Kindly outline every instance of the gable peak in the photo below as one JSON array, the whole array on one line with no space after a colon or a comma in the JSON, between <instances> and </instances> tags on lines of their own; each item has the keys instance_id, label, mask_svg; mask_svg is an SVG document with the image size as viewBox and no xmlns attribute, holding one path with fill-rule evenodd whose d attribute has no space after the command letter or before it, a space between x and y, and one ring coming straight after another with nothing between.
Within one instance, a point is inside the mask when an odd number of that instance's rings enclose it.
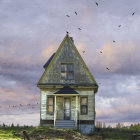
<instances>
[{"instance_id":1,"label":"gable peak","mask_svg":"<svg viewBox=\"0 0 140 140\"><path fill-rule=\"evenodd\" d=\"M69 32L67 30L66 35L64 39L65 40L69 39L74 45L74 41L73 37L69 36Z\"/></svg>"}]
</instances>

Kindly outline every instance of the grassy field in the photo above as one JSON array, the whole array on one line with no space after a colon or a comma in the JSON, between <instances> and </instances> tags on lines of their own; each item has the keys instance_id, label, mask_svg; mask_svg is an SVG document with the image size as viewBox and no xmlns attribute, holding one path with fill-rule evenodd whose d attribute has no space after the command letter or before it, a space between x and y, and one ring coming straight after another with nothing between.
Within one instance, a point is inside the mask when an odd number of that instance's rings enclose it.
<instances>
[{"instance_id":1,"label":"grassy field","mask_svg":"<svg viewBox=\"0 0 140 140\"><path fill-rule=\"evenodd\" d=\"M51 140L102 140L100 139L109 140L131 140L132 138L132 134L135 133L140 132L139 130L125 129L127 128L123 129L109 128L104 128L96 129L96 132L93 133L88 136L86 136L77 131L65 129L56 129L49 127L45 128L47 127L1 127L0 130L0 139L2 140L6 139L7 140L19 140L23 139L23 131L26 130L30 139L39 140L41 139L48 140L46 139ZM139 137L135 140L140 140L140 137Z\"/></svg>"},{"instance_id":2,"label":"grassy field","mask_svg":"<svg viewBox=\"0 0 140 140\"><path fill-rule=\"evenodd\" d=\"M100 128L102 129L97 130L99 129L96 129L96 135L100 135L101 136L106 140L132 140L132 135L138 133L140 133L140 131L130 129L126 129L125 127L125 129L123 128L119 129L115 128ZM138 136L136 140L140 140L140 136L139 138Z\"/></svg>"}]
</instances>

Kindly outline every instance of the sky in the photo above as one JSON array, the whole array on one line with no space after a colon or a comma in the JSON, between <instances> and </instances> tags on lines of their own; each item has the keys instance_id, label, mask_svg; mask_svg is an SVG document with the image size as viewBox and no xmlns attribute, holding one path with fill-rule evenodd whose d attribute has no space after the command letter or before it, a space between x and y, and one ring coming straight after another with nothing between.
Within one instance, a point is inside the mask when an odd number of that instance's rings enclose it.
<instances>
[{"instance_id":1,"label":"sky","mask_svg":"<svg viewBox=\"0 0 140 140\"><path fill-rule=\"evenodd\" d=\"M43 66L51 55L56 51L68 31L70 36L74 38L74 43L98 84L99 84L99 89L96 95L96 121L100 121L108 123L117 123L119 122L124 124L139 123L140 121L140 41L139 37L140 29L140 1L136 0L60 0L23 0L0 0L0 119L0 124L4 123L9 125L11 123L23 125L39 125L40 117L40 109L39 105L40 101L40 92L36 85L44 71ZM97 2L98 6L94 3ZM75 13L76 10L77 16Z\"/></svg>"}]
</instances>

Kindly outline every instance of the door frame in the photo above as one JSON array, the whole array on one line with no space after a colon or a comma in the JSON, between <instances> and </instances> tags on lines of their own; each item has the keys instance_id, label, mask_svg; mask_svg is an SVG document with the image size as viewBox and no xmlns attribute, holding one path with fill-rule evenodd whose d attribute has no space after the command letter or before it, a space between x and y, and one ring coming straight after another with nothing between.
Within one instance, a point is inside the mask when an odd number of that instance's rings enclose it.
<instances>
[{"instance_id":1,"label":"door frame","mask_svg":"<svg viewBox=\"0 0 140 140\"><path fill-rule=\"evenodd\" d=\"M67 120L72 120L71 119L71 97L64 97L63 100L63 120L66 120L65 117L65 110L64 112L65 106L65 99L69 99L70 101L70 119Z\"/></svg>"}]
</instances>

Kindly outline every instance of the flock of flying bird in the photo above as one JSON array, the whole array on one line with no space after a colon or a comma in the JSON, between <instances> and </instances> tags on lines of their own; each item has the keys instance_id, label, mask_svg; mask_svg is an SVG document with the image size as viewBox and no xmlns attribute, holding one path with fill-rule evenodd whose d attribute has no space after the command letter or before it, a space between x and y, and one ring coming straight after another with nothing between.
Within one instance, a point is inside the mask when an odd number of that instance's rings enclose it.
<instances>
[{"instance_id":1,"label":"flock of flying bird","mask_svg":"<svg viewBox=\"0 0 140 140\"><path fill-rule=\"evenodd\" d=\"M26 109L24 108L33 109L40 106L39 102L36 103L32 104L31 103L29 104L22 104L16 105L12 105L6 106L10 109L22 109L22 108ZM0 106L0 109L4 108L2 107L4 106Z\"/></svg>"},{"instance_id":2,"label":"flock of flying bird","mask_svg":"<svg viewBox=\"0 0 140 140\"><path fill-rule=\"evenodd\" d=\"M8 106L10 110L10 108L13 109L11 108L16 109L20 108L18 109L25 107L32 109L33 109L38 106L39 106L39 103L38 102L34 104L28 104L22 105L24 104L14 105L10 105ZM99 6L98 2L95 2L96 6ZM66 17L70 18L70 15L67 14ZM79 15L78 14L75 10L75 15ZM135 12L134 13L133 11L132 16L134 16ZM115 39L114 41L113 39L113 43L116 43ZM121 26L122 25L118 25L119 29ZM107 70L111 70L107 67L106 68ZM80 28L78 28L78 30L83 30ZM66 31L67 34L70 32ZM85 53L85 51L81 51L84 53ZM101 50L100 53L103 53ZM3 108L1 105L0 108Z\"/></svg>"},{"instance_id":3,"label":"flock of flying bird","mask_svg":"<svg viewBox=\"0 0 140 140\"><path fill-rule=\"evenodd\" d=\"M95 2L96 6L99 6L99 3L97 2ZM66 17L70 18L70 15L67 14ZM75 11L75 15L78 15L77 11ZM132 15L133 17L135 14L135 12L133 12ZM107 66L106 69L106 70L110 70ZM115 39L114 41L113 39L113 43L116 43ZM122 25L118 25L119 29L121 26ZM78 30L83 30L80 28L78 28ZM68 33L70 32L66 31L67 34L70 34ZM84 53L85 53L85 51L81 51ZM100 53L103 53L101 50Z\"/></svg>"},{"instance_id":4,"label":"flock of flying bird","mask_svg":"<svg viewBox=\"0 0 140 140\"><path fill-rule=\"evenodd\" d=\"M69 18L71 16L67 14L66 16ZM79 15L78 14L75 10L75 15ZM80 28L78 28L78 30L83 30ZM68 33L70 32L66 31L68 35Z\"/></svg>"}]
</instances>

